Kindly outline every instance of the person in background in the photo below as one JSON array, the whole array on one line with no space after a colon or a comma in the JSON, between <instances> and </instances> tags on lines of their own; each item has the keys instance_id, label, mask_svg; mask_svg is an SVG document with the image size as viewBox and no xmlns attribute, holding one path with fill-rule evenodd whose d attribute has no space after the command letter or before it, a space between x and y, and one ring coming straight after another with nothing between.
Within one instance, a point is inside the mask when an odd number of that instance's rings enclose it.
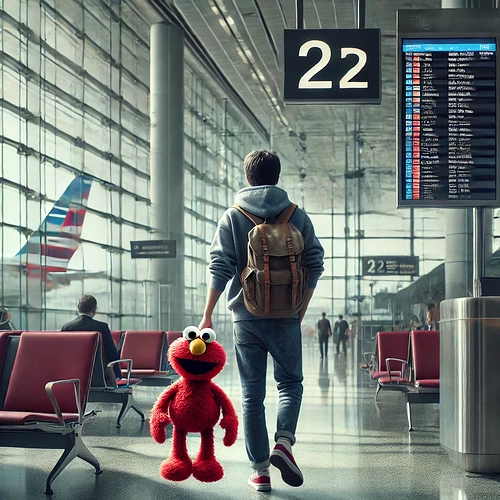
<instances>
[{"instance_id":1,"label":"person in background","mask_svg":"<svg viewBox=\"0 0 500 500\"><path fill-rule=\"evenodd\" d=\"M109 327L107 323L98 321L94 319L97 309L97 302L94 296L88 295L84 295L79 298L77 306L79 315L78 318L66 323L62 326L61 331L96 331L101 333L104 354L107 363L118 360L119 355L113 340ZM113 368L115 377L120 380L122 377L119 365L117 363Z\"/></svg>"},{"instance_id":2,"label":"person in background","mask_svg":"<svg viewBox=\"0 0 500 500\"><path fill-rule=\"evenodd\" d=\"M432 330L437 330L438 322L438 312L436 308L434 303L430 303L427 307L427 318L426 316L427 329Z\"/></svg>"},{"instance_id":3,"label":"person in background","mask_svg":"<svg viewBox=\"0 0 500 500\"><path fill-rule=\"evenodd\" d=\"M410 324L410 332L414 330L424 330L425 328L422 322L418 316L415 315L411 317Z\"/></svg>"},{"instance_id":4,"label":"person in background","mask_svg":"<svg viewBox=\"0 0 500 500\"><path fill-rule=\"evenodd\" d=\"M343 315L339 315L338 320L335 324L334 329L334 341L336 344L336 353L339 354L339 349L340 343L342 343L344 356L347 354L347 344L346 346L347 338L347 332L349 328L347 321L343 320Z\"/></svg>"},{"instance_id":5,"label":"person in background","mask_svg":"<svg viewBox=\"0 0 500 500\"><path fill-rule=\"evenodd\" d=\"M11 316L9 312L6 308L2 307L0 307L0 331L7 330L15 330L15 327L11 321Z\"/></svg>"},{"instance_id":6,"label":"person in background","mask_svg":"<svg viewBox=\"0 0 500 500\"><path fill-rule=\"evenodd\" d=\"M323 358L323 351L326 358L328 354L328 344L329 338L332 334L331 325L328 319L326 319L326 312L322 312L322 318L318 322L317 326L318 330L318 336L320 351L320 358Z\"/></svg>"}]
</instances>

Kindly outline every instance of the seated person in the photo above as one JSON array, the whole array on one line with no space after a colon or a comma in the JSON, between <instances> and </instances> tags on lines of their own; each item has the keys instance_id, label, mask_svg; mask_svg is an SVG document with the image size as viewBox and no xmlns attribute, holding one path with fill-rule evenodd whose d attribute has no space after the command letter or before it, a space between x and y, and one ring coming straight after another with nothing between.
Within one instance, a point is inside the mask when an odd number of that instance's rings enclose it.
<instances>
[{"instance_id":1,"label":"seated person","mask_svg":"<svg viewBox=\"0 0 500 500\"><path fill-rule=\"evenodd\" d=\"M78 307L79 317L71 321L66 323L62 326L61 331L96 331L101 332L104 355L108 363L120 359L118 352L112 338L111 332L107 323L98 321L93 318L96 313L97 307L97 302L94 296L88 295L83 295L78 301ZM113 368L116 379L122 379L120 367L117 363Z\"/></svg>"},{"instance_id":2,"label":"seated person","mask_svg":"<svg viewBox=\"0 0 500 500\"><path fill-rule=\"evenodd\" d=\"M422 330L426 329L422 322L418 316L414 315L415 316L412 316L410 323L410 331L417 330Z\"/></svg>"},{"instance_id":3,"label":"seated person","mask_svg":"<svg viewBox=\"0 0 500 500\"><path fill-rule=\"evenodd\" d=\"M15 327L11 321L10 322L11 317L9 312L6 308L2 307L0 307L0 331L11 330L15 330Z\"/></svg>"}]
</instances>

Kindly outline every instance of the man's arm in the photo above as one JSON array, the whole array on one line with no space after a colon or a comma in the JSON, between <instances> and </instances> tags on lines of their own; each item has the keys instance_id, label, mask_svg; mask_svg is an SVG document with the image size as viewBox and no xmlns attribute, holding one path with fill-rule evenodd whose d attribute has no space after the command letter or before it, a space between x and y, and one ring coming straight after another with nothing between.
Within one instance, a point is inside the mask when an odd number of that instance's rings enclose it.
<instances>
[{"instance_id":1,"label":"man's arm","mask_svg":"<svg viewBox=\"0 0 500 500\"><path fill-rule=\"evenodd\" d=\"M216 305L223 291L219 291L211 288L208 291L208 293L206 301L204 314L202 319L199 325L199 329L208 328L212 328L212 315Z\"/></svg>"},{"instance_id":2,"label":"man's arm","mask_svg":"<svg viewBox=\"0 0 500 500\"><path fill-rule=\"evenodd\" d=\"M107 363L120 359L109 328L107 324L103 324L101 331L101 335L102 339L104 352L106 359ZM113 367L116 378L121 378L122 376L120 367L117 363Z\"/></svg>"},{"instance_id":3,"label":"man's arm","mask_svg":"<svg viewBox=\"0 0 500 500\"><path fill-rule=\"evenodd\" d=\"M210 250L210 261L209 268L211 276L211 282L208 290L203 318L199 325L200 329L208 327L212 327L212 315L216 305L228 282L237 272L236 254L231 227L231 222L227 211L220 220L215 233Z\"/></svg>"}]
</instances>

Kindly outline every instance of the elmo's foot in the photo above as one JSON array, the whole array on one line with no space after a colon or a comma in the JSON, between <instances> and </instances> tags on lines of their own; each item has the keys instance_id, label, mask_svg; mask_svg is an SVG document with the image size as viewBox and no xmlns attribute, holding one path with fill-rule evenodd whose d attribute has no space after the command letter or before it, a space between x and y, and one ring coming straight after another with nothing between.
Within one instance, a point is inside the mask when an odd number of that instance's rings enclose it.
<instances>
[{"instance_id":1,"label":"elmo's foot","mask_svg":"<svg viewBox=\"0 0 500 500\"><path fill-rule=\"evenodd\" d=\"M191 461L187 460L182 460L176 457L169 456L161 465L160 468L160 473L162 477L168 480L175 481L182 481L186 479L191 475L193 471L193 467Z\"/></svg>"},{"instance_id":2,"label":"elmo's foot","mask_svg":"<svg viewBox=\"0 0 500 500\"><path fill-rule=\"evenodd\" d=\"M204 482L214 482L222 479L223 475L223 468L218 461L214 459L212 460L195 460L193 463L193 476L198 480Z\"/></svg>"}]
</instances>

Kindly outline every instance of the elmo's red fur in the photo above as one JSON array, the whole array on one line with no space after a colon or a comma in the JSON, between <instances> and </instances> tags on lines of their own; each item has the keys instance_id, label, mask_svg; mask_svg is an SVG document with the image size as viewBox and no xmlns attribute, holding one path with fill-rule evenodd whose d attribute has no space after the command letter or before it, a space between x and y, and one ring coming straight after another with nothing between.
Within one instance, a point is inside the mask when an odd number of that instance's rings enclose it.
<instances>
[{"instance_id":1,"label":"elmo's red fur","mask_svg":"<svg viewBox=\"0 0 500 500\"><path fill-rule=\"evenodd\" d=\"M231 401L222 389L210 380L221 371L226 361L226 355L222 346L215 341L215 333L210 329L204 329L200 332L196 327L189 327L184 330L183 337L176 340L169 348L168 358L171 365L182 377L161 394L153 408L150 420L150 429L152 437L160 444L166 441L165 428L169 422L173 424L172 448L170 456L161 464L160 473L166 480L181 481L187 479L191 474L200 481L211 482L220 480L223 476L223 468L215 457L213 428L219 420L221 411L223 417L220 422L221 427L226 431L223 440L225 446L232 446L237 439L238 420ZM188 453L186 440L188 432L199 432L201 436L200 450L195 460L191 461Z\"/></svg>"}]
</instances>

